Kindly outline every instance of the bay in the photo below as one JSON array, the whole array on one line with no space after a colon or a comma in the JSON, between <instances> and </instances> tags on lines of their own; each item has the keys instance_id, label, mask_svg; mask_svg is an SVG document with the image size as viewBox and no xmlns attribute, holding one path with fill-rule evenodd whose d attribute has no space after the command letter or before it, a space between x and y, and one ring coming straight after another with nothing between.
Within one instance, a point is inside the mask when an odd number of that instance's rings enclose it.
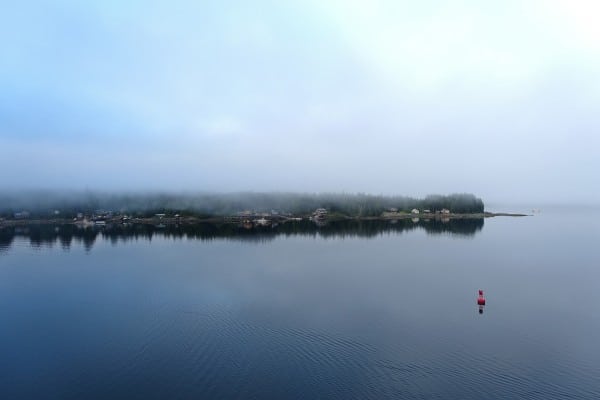
<instances>
[{"instance_id":1,"label":"bay","mask_svg":"<svg viewBox=\"0 0 600 400\"><path fill-rule=\"evenodd\" d=\"M10 399L141 398L275 398L279 399L322 398L559 399L600 397L600 319L598 315L600 266L598 209L558 206L524 218L500 217L474 221L419 221L332 223L320 227L305 223L247 229L235 226L171 227L115 227L81 232L65 226L0 229L0 393ZM476 302L478 288L485 291L487 303L481 314Z\"/></svg>"}]
</instances>

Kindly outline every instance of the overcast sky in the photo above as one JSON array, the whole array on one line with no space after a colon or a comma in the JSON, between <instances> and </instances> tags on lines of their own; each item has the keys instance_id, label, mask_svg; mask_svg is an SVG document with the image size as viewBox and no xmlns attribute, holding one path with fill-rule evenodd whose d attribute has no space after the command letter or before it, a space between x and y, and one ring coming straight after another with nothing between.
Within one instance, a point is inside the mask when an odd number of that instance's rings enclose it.
<instances>
[{"instance_id":1,"label":"overcast sky","mask_svg":"<svg viewBox=\"0 0 600 400\"><path fill-rule=\"evenodd\" d=\"M600 202L600 1L584 1L394 1L148 1L21 1L4 3L0 15L0 183L2 188L60 188L108 190L323 191L365 192L419 196L430 193L473 192L488 201L566 199Z\"/></svg>"}]
</instances>

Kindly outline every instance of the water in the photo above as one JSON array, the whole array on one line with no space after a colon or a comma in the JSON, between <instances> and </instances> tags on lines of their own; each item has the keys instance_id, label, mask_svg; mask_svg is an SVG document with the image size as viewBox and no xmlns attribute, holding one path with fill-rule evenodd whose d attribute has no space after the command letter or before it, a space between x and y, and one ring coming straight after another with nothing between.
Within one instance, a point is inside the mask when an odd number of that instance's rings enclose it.
<instances>
[{"instance_id":1,"label":"water","mask_svg":"<svg viewBox=\"0 0 600 400\"><path fill-rule=\"evenodd\" d=\"M200 228L110 227L102 231L77 231L69 227L0 228L0 394L6 399L187 398L469 399L600 399L600 318L598 314L600 266L598 210L559 209L524 218L496 218L479 221L370 223L316 226L299 223L251 230L229 226L204 226ZM480 287L487 294L487 305L480 315L475 298Z\"/></svg>"}]
</instances>

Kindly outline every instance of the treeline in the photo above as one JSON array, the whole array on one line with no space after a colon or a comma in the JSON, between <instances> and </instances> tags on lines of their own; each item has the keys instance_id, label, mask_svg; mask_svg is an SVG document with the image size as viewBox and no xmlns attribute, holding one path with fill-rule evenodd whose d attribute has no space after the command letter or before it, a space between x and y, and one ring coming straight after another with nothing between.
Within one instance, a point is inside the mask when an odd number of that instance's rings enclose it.
<instances>
[{"instance_id":1,"label":"treeline","mask_svg":"<svg viewBox=\"0 0 600 400\"><path fill-rule=\"evenodd\" d=\"M401 196L390 196L363 194L343 194L329 193L321 194L299 193L259 193L253 192L218 194L205 193L191 194L156 193L150 194L108 194L87 192L83 193L56 193L30 192L17 194L0 194L0 214L4 217L9 217L24 210L28 211L32 217L44 217L58 211L61 217L72 217L79 213L92 213L98 210L108 210L142 216L158 213L178 213L182 215L205 216L223 216L232 215L242 211L267 212L275 211L297 215L309 214L317 208L326 208L331 213L352 216L379 216L382 212L392 209L409 213L413 209L436 211L447 209L454 213L480 213L484 211L484 204L481 199L471 194L431 195L421 199Z\"/></svg>"}]
</instances>

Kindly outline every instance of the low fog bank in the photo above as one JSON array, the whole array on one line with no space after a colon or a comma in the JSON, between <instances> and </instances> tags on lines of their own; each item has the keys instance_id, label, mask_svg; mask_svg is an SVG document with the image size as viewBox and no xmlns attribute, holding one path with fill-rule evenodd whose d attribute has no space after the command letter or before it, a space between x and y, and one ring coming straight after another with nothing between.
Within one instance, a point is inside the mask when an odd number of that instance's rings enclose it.
<instances>
[{"instance_id":1,"label":"low fog bank","mask_svg":"<svg viewBox=\"0 0 600 400\"><path fill-rule=\"evenodd\" d=\"M265 193L251 192L229 193L119 193L82 192L20 191L22 192L0 193L0 212L5 216L24 211L41 216L57 212L64 216L79 212L88 213L98 210L107 210L130 213L172 212L203 214L221 216L231 215L242 211L269 212L275 211L296 214L310 213L318 208L325 208L332 212L351 215L365 216L380 215L382 211L388 210L409 211L413 209L437 211L444 209L448 209L455 213L484 212L484 204L481 199L471 194L431 195L421 198L364 194L326 193Z\"/></svg>"}]
</instances>

